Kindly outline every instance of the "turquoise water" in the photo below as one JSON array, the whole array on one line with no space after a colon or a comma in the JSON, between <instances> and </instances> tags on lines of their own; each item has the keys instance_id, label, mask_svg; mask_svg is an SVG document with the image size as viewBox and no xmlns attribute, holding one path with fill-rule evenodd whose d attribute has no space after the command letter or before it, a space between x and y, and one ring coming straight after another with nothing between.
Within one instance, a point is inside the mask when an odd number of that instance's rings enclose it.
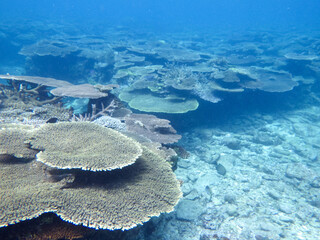
<instances>
[{"instance_id":1,"label":"turquoise water","mask_svg":"<svg viewBox=\"0 0 320 240\"><path fill-rule=\"evenodd\" d=\"M203 0L195 2L190 0L186 1L173 1L169 0L158 2L153 2L145 0L135 1L130 1L124 0L118 1L112 0L104 1L98 0L93 3L81 0L82 1L12 1L4 0L0 2L1 16L1 20L17 21L22 22L35 19L40 21L47 20L52 22L73 23L95 28L97 24L105 26L111 26L118 25L131 26L137 29L143 29L148 27L150 31L167 31L171 30L176 31L191 28L198 30L205 28L212 29L224 29L230 32L239 29L257 28L261 30L268 28L275 29L288 30L293 28L305 30L308 29L316 29L320 22L319 15L319 2L315 0L308 1L290 0L285 0L280 2L275 0L267 1L260 0L256 1L248 0L244 1L236 0L229 0L225 1L219 0Z\"/></svg>"},{"instance_id":2,"label":"turquoise water","mask_svg":"<svg viewBox=\"0 0 320 240\"><path fill-rule=\"evenodd\" d=\"M122 239L181 239L185 240L230 239L248 240L299 239L312 240L320 239L320 84L320 2L291 0L278 1L244 0L169 1L153 2L144 0L136 1L13 1L1 0L0 5L0 74L23 75L57 78L75 84L116 84L121 86L112 93L119 98L124 106L136 113L146 113L170 120L172 125L182 137L177 144L189 152L188 156L178 160L175 174L182 183L183 196L173 212L152 219L144 225L124 233ZM63 103L73 107L76 113L85 114L87 101L75 101L68 99ZM21 121L9 119L8 112L0 108L0 122ZM101 233L94 239L104 239L107 233ZM28 111L19 115L25 122Z\"/></svg>"}]
</instances>

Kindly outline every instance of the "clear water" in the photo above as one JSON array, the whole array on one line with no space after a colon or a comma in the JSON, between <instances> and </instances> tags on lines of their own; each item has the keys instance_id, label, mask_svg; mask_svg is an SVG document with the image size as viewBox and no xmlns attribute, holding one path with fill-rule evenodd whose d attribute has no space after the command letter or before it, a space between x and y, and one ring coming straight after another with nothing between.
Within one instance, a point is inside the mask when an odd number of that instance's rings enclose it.
<instances>
[{"instance_id":1,"label":"clear water","mask_svg":"<svg viewBox=\"0 0 320 240\"><path fill-rule=\"evenodd\" d=\"M269 91L263 84L256 87L246 85L248 75L242 77L240 86L244 88L244 92L236 93L214 90L215 96L222 100L216 103L208 102L201 91L207 87L208 82L203 80L195 91L188 90L179 94L197 99L199 106L198 110L180 114L153 113L159 117L168 119L183 137L179 144L191 153L188 159L179 159L176 175L183 182L182 189L185 195L174 212L152 220L139 229L139 234L128 232L126 239L251 239L255 240L280 239L320 239L320 104L320 2L316 0L301 1L297 0L202 0L198 1L184 0L149 1L145 0L47 1L0 0L0 74L25 75L33 74L83 83L90 80L102 83L117 83L129 88L135 80L114 80L112 71L100 78L96 77L101 73L92 65L78 75L47 58L53 68L43 66L41 71L31 67L25 57L18 53L22 48L42 40L76 41L71 38L87 36L102 40L113 47L114 51L127 54L124 48L135 47L146 51L171 49L159 60L144 52L135 56L147 56L143 63L134 62L136 66L173 64L189 67L202 62L223 70L234 68L248 69L255 67L289 74L297 84L282 91ZM201 55L201 60L180 61L167 58L170 53L175 56L174 48L188 50ZM313 59L301 60L288 57L292 53ZM62 65L75 67L73 58L65 60ZM239 88L237 81L231 84L225 81L223 87ZM227 61L226 65L217 63L216 59ZM212 72L202 74L212 80ZM264 76L260 75L256 79L260 80ZM272 85L280 88L280 84Z\"/></svg>"},{"instance_id":2,"label":"clear water","mask_svg":"<svg viewBox=\"0 0 320 240\"><path fill-rule=\"evenodd\" d=\"M92 27L101 24L105 26L111 26L118 25L131 26L137 29L144 29L148 27L150 31L175 31L187 29L193 29L197 30L208 29L222 29L231 31L236 31L240 29L279 29L287 31L291 29L310 30L316 30L320 24L319 9L319 2L315 0L306 1L294 0L288 0L278 1L274 0L266 1L261 0L255 1L248 0L244 1L236 0L203 0L195 2L190 0L184 1L147 1L149 0L131 1L124 0L116 1L106 1L98 0L93 3L84 0L76 1L16 1L2 0L0 4L1 13L0 17L2 21L18 21L22 23L29 20L48 20L52 22L71 23L76 23L88 27Z\"/></svg>"}]
</instances>

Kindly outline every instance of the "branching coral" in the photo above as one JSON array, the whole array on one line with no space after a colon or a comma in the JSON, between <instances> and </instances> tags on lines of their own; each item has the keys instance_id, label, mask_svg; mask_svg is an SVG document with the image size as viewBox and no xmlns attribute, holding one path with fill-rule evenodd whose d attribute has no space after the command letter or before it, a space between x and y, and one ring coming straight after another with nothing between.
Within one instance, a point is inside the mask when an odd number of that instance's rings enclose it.
<instances>
[{"instance_id":1,"label":"branching coral","mask_svg":"<svg viewBox=\"0 0 320 240\"><path fill-rule=\"evenodd\" d=\"M168 65L168 69L169 69L163 77L162 79L165 83L167 85L179 90L193 90L198 82L199 82L200 78L201 77L199 73L193 73L191 69L184 65L180 66L172 65Z\"/></svg>"},{"instance_id":2,"label":"branching coral","mask_svg":"<svg viewBox=\"0 0 320 240\"><path fill-rule=\"evenodd\" d=\"M101 109L102 110L98 111L97 110L96 104L92 104L92 112L90 113L85 113L84 115L80 114L78 116L74 114L70 120L70 121L74 122L79 121L79 122L84 121L93 121L99 117L102 116L108 116L112 110L116 107L116 103L113 99L109 105L105 107L102 101L101 104Z\"/></svg>"},{"instance_id":3,"label":"branching coral","mask_svg":"<svg viewBox=\"0 0 320 240\"><path fill-rule=\"evenodd\" d=\"M54 97L49 95L46 90L46 87L42 85L29 84L27 83L14 80L8 80L8 85L2 84L0 86L0 98L6 107L14 107L25 106L26 108L36 106L41 106L49 103L53 103L58 101L62 98L58 97Z\"/></svg>"}]
</instances>

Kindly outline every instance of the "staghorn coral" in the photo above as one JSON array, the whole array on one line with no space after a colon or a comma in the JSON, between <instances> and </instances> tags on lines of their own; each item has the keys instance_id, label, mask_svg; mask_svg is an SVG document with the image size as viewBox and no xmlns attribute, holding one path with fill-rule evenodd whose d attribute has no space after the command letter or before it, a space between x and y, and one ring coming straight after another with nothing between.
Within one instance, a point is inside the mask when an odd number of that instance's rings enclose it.
<instances>
[{"instance_id":1,"label":"staghorn coral","mask_svg":"<svg viewBox=\"0 0 320 240\"><path fill-rule=\"evenodd\" d=\"M41 106L49 103L53 103L58 101L61 99L58 97L53 97L48 95L45 86L39 85L33 87L27 83L23 83L15 80L8 80L9 85L0 84L0 98L4 107L9 107L26 109L31 108L34 106Z\"/></svg>"},{"instance_id":2,"label":"staghorn coral","mask_svg":"<svg viewBox=\"0 0 320 240\"><path fill-rule=\"evenodd\" d=\"M0 75L0 78L4 79L8 79L8 85L0 84L0 103L5 115L9 114L8 119L11 114L13 119L17 114L14 113L19 109L23 114L23 120L29 120L39 113L38 108L45 106L41 111L40 115L44 115L43 118L48 119L55 116L61 120L69 120L72 110L68 110L61 108L62 103L58 101L63 97L86 98L95 99L108 96L108 92L114 88L119 87L113 84L105 85L92 85L90 84L74 85L65 81L53 79L54 78L47 78L27 76ZM102 110L89 117L91 121L103 114L109 109L102 106ZM49 94L45 86L55 87ZM52 107L52 104L58 102L61 106ZM82 120L80 115L78 119L75 115L73 119ZM22 115L16 117L20 119Z\"/></svg>"},{"instance_id":3,"label":"staghorn coral","mask_svg":"<svg viewBox=\"0 0 320 240\"><path fill-rule=\"evenodd\" d=\"M32 149L42 150L37 155L37 160L46 164L52 167L63 169L77 168L87 170L97 171L118 169L133 164L141 154L142 150L139 144L133 140L112 129L105 128L96 124L87 122L62 122L55 124L48 124L44 125L33 133L30 142Z\"/></svg>"},{"instance_id":4,"label":"staghorn coral","mask_svg":"<svg viewBox=\"0 0 320 240\"><path fill-rule=\"evenodd\" d=\"M93 121L102 116L108 116L112 112L118 107L118 102L117 102L113 99L109 104L109 105L105 107L102 101L100 111L97 112L97 108L96 104L92 104L91 107L92 112L90 113L85 113L84 115L80 114L78 116L74 114L70 120L71 121ZM106 127L108 127L107 125Z\"/></svg>"},{"instance_id":5,"label":"staghorn coral","mask_svg":"<svg viewBox=\"0 0 320 240\"><path fill-rule=\"evenodd\" d=\"M67 120L70 118L71 114L70 110L62 108L61 97L55 97L48 93L46 86L61 86L69 83L62 81L49 78L34 77L28 76L23 76L1 75L1 78L8 80L8 84L0 84L0 94L1 108L0 110L2 118L0 120L2 122L19 122L42 121L55 117L61 120Z\"/></svg>"},{"instance_id":6,"label":"staghorn coral","mask_svg":"<svg viewBox=\"0 0 320 240\"><path fill-rule=\"evenodd\" d=\"M24 83L20 83L19 85L14 81L9 80L9 85L0 84L0 99L1 103L0 110L1 117L0 122L21 122L40 121L44 121L53 117L59 118L61 120L68 120L71 116L70 110L62 108L60 102L59 103L60 98L53 97L48 95L44 86L39 85L33 88L31 88L28 84Z\"/></svg>"}]
</instances>

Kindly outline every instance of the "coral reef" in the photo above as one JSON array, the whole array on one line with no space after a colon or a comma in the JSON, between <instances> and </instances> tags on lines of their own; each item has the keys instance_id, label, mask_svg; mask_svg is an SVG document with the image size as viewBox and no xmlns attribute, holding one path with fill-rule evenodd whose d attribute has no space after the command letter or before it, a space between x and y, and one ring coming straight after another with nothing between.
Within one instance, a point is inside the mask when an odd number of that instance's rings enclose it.
<instances>
[{"instance_id":1,"label":"coral reef","mask_svg":"<svg viewBox=\"0 0 320 240\"><path fill-rule=\"evenodd\" d=\"M171 95L163 97L155 95L150 93L146 93L138 91L123 91L119 96L120 100L127 102L130 107L136 109L140 111L148 112L173 113L184 113L198 109L199 104L196 99L187 99L183 97L180 97L176 95Z\"/></svg>"},{"instance_id":2,"label":"coral reef","mask_svg":"<svg viewBox=\"0 0 320 240\"><path fill-rule=\"evenodd\" d=\"M108 116L118 107L117 103L113 98L109 104L109 105L105 107L103 101L100 101L101 105L100 111L97 111L97 105L93 103L92 105L91 103L91 108L92 112L91 113L79 114L78 116L74 114L70 120L71 121L93 121L102 116ZM105 126L108 127L110 126Z\"/></svg>"},{"instance_id":3,"label":"coral reef","mask_svg":"<svg viewBox=\"0 0 320 240\"><path fill-rule=\"evenodd\" d=\"M30 149L28 144L26 143L27 139L31 136L31 133L32 127L27 125L9 124L2 124L0 127L0 156L10 155L17 158L26 159L34 159L36 154L38 153L38 151L33 149Z\"/></svg>"},{"instance_id":4,"label":"coral reef","mask_svg":"<svg viewBox=\"0 0 320 240\"><path fill-rule=\"evenodd\" d=\"M99 98L106 97L108 96L107 91L108 91L112 90L115 85L107 85L101 86L103 85L98 85L98 87L96 87L90 84L81 84L79 85L75 85L60 87L54 89L49 92L55 96L65 97L82 98L96 99ZM100 91L100 89L104 91L104 92Z\"/></svg>"},{"instance_id":5,"label":"coral reef","mask_svg":"<svg viewBox=\"0 0 320 240\"><path fill-rule=\"evenodd\" d=\"M248 68L235 68L229 69L238 74L240 80L239 84L244 87L251 89L259 89L268 92L284 92L292 90L298 83L292 79L291 74L281 71L277 71L269 69L257 67L252 67Z\"/></svg>"},{"instance_id":6,"label":"coral reef","mask_svg":"<svg viewBox=\"0 0 320 240\"><path fill-rule=\"evenodd\" d=\"M52 213L46 213L34 219L25 221L5 228L0 228L0 239L13 239L36 240L57 240L61 239L72 240L91 239L95 234L94 230L62 221L59 217Z\"/></svg>"},{"instance_id":7,"label":"coral reef","mask_svg":"<svg viewBox=\"0 0 320 240\"><path fill-rule=\"evenodd\" d=\"M133 164L141 154L142 150L139 144L133 140L112 129L106 128L93 123L83 122L62 122L54 124L47 124L34 131L30 139L31 148L41 150L37 155L37 160L42 162L49 166L64 169L78 168L79 169L95 171L118 169Z\"/></svg>"},{"instance_id":8,"label":"coral reef","mask_svg":"<svg viewBox=\"0 0 320 240\"><path fill-rule=\"evenodd\" d=\"M198 100L198 98L214 103L218 102L232 94L244 94L252 90L257 90L276 93L291 90L300 84L312 84L319 75L319 49L316 36L306 39L297 35L285 34L278 39L273 32L251 33L246 37L232 37L222 34L215 36L203 32L200 37L190 37L187 33L174 37L164 34L157 36L148 33L142 38L137 39L124 30L107 29L103 36L80 33L78 29L64 31L60 26L55 26L50 35L45 37L37 31L35 27L29 27L30 31L35 31L39 37L35 37L35 33L21 34L22 30L4 29L2 36L6 43L15 34L20 40L25 39L15 48L20 49L20 54L26 57L26 68L27 74L59 78L63 77L73 83L80 84L86 83L95 84L117 83L122 87L117 92L132 108L144 111L155 111L143 105L143 101L131 102L122 96L130 92L136 95L140 95L139 90L144 90L151 98L156 97L167 104L166 100L172 96L184 96L189 100ZM233 72L232 68L249 68L254 67L255 78L237 72ZM161 111L172 113L166 109L157 109ZM186 113L185 110L178 113ZM42 25L41 28L48 29ZM58 33L55 28L60 29Z\"/></svg>"},{"instance_id":9,"label":"coral reef","mask_svg":"<svg viewBox=\"0 0 320 240\"><path fill-rule=\"evenodd\" d=\"M41 106L50 103L54 103L60 100L60 98L49 96L46 91L45 86L40 85L32 86L29 84L20 83L13 80L9 80L9 85L1 84L0 87L0 97L2 100L2 105L8 107L20 108L22 107L26 108L34 106Z\"/></svg>"},{"instance_id":10,"label":"coral reef","mask_svg":"<svg viewBox=\"0 0 320 240\"><path fill-rule=\"evenodd\" d=\"M108 96L111 100L113 97L108 93L114 88L119 87L115 84L101 85L103 84L96 85L86 84L74 85L66 81L48 78L29 76L0 75L0 79L4 79L8 80L8 84L0 84L0 102L1 112L3 117L0 121L11 122L21 121L28 122L36 119L41 120L53 118L53 117L63 121L70 119L73 109L67 110L61 106L66 102L61 100L66 97L75 98L85 98L93 100L94 99L101 102L102 107L101 111L96 112L96 105L92 104L92 116L89 117L91 121L100 116L105 114L113 106L103 107L103 100ZM81 114L78 118L74 114L74 119L79 120L86 120L87 116L83 119ZM66 108L69 105L65 104Z\"/></svg>"},{"instance_id":11,"label":"coral reef","mask_svg":"<svg viewBox=\"0 0 320 240\"><path fill-rule=\"evenodd\" d=\"M160 119L152 115L144 114L130 114L124 118L125 123L127 127L127 131L139 135L141 135L154 142L165 144L177 142L181 137L181 136L177 134L176 130L170 125L170 121L164 119Z\"/></svg>"},{"instance_id":12,"label":"coral reef","mask_svg":"<svg viewBox=\"0 0 320 240\"><path fill-rule=\"evenodd\" d=\"M2 117L0 121L3 122L20 122L41 121L55 117L59 118L61 120L68 120L70 117L70 111L61 107L61 97L56 97L49 93L47 87L55 87L73 85L65 81L48 78L26 76L0 75L0 79L7 79L7 84L0 84L0 99L1 103L0 110Z\"/></svg>"},{"instance_id":13,"label":"coral reef","mask_svg":"<svg viewBox=\"0 0 320 240\"><path fill-rule=\"evenodd\" d=\"M67 81L55 79L53 78L49 78L34 76L18 76L12 75L6 74L8 75L0 75L0 79L5 79L13 81L20 81L24 82L31 83L42 86L55 87L55 88L62 87L70 86L74 85Z\"/></svg>"},{"instance_id":14,"label":"coral reef","mask_svg":"<svg viewBox=\"0 0 320 240\"><path fill-rule=\"evenodd\" d=\"M2 200L0 206L2 210L0 214L0 226L5 226L36 217L47 212L54 212L64 220L89 227L98 229L102 228L111 230L120 229L130 229L149 220L153 216L158 216L164 212L171 212L181 196L180 186L169 164L162 157L144 147L142 154L133 165L111 171L85 171L77 169L53 169L38 161L18 162L14 159L0 162L0 175L4 177L0 184L0 196ZM60 126L98 126L93 123L65 123L61 124L49 124L39 130L35 131L32 141L43 136L37 132L50 127L54 129ZM61 140L60 134L50 134L52 147L57 151L61 150L57 141ZM74 135L67 134L64 143L68 141L74 144ZM85 143L90 146L90 140ZM108 151L114 150L107 147ZM121 144L116 142L113 144Z\"/></svg>"},{"instance_id":15,"label":"coral reef","mask_svg":"<svg viewBox=\"0 0 320 240\"><path fill-rule=\"evenodd\" d=\"M111 74L114 61L114 54L107 44L95 38L85 37L75 37L73 36L67 39L50 39L40 40L33 44L23 46L19 53L20 54L26 57L26 70L28 74L42 76L50 76L56 78L63 76L78 84L85 80L93 84L105 82Z\"/></svg>"}]
</instances>

